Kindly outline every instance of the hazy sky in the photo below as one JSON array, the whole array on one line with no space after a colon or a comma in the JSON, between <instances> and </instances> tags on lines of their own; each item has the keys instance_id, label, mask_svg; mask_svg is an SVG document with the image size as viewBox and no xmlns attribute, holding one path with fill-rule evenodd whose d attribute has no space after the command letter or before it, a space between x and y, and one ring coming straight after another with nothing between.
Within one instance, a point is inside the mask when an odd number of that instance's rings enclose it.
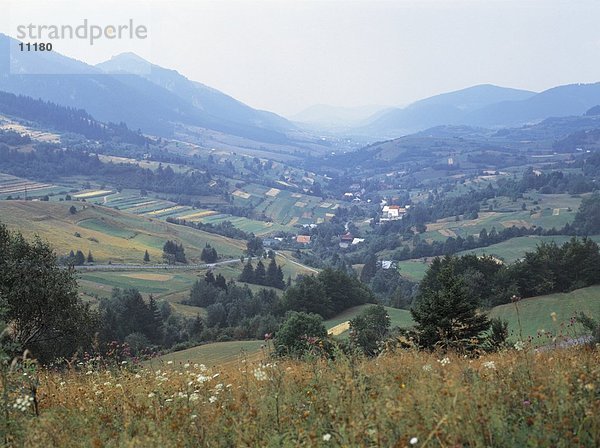
<instances>
[{"instance_id":1,"label":"hazy sky","mask_svg":"<svg viewBox=\"0 0 600 448\"><path fill-rule=\"evenodd\" d=\"M117 22L126 17L149 23L150 47L137 49L140 55L159 65L177 70L188 77L219 89L252 106L290 115L316 103L346 106L373 105L401 105L433 94L483 83L537 90L567 83L600 81L600 0L400 0L392 1L364 0L246 0L180 1L176 0L79 2L77 8L60 6L61 2L45 1L44 6L53 5L51 10L43 13L46 20L77 20L85 17L105 23ZM59 51L90 63L100 62L121 48L65 44L54 46ZM26 6L40 4L31 0L10 0L12 14L22 21Z\"/></svg>"}]
</instances>

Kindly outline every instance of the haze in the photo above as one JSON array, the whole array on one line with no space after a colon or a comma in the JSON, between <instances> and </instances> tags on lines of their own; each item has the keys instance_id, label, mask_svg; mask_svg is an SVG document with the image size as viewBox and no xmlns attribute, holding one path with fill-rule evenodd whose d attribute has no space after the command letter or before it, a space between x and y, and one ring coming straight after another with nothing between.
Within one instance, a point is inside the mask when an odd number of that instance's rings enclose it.
<instances>
[{"instance_id":1,"label":"haze","mask_svg":"<svg viewBox=\"0 0 600 448\"><path fill-rule=\"evenodd\" d=\"M80 5L76 10L56 7L57 20L68 14L74 19L86 16L109 19L118 15L150 18L151 48L139 55L161 66L175 69L192 79L216 88L254 107L290 115L316 103L346 106L373 105L400 105L438 93L484 83L539 91L559 84L600 81L600 32L597 25L600 9L600 1L517 0L499 1L452 0L436 1L323 1L227 0L190 2L155 0L151 2L121 1L98 1ZM93 64L109 59L116 49L75 45L60 52ZM19 0L11 3L11 10L33 6L36 2Z\"/></svg>"}]
</instances>

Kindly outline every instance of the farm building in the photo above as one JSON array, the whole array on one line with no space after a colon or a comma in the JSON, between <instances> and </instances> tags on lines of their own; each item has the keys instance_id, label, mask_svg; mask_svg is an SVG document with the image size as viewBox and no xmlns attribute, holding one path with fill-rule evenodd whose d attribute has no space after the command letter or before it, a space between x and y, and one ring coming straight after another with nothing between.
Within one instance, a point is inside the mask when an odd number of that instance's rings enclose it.
<instances>
[{"instance_id":1,"label":"farm building","mask_svg":"<svg viewBox=\"0 0 600 448\"><path fill-rule=\"evenodd\" d=\"M307 235L298 235L296 239L296 242L302 244L310 244L311 240L311 237Z\"/></svg>"},{"instance_id":2,"label":"farm building","mask_svg":"<svg viewBox=\"0 0 600 448\"><path fill-rule=\"evenodd\" d=\"M407 211L410 206L403 207L396 205L384 205L382 208L382 212L381 216L380 221L387 221L400 220Z\"/></svg>"}]
</instances>

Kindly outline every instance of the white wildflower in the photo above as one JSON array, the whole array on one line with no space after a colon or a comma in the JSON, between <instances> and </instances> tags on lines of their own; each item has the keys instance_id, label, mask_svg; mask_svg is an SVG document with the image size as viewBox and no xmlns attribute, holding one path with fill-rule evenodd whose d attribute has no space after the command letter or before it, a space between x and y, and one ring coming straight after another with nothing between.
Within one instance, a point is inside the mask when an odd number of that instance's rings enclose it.
<instances>
[{"instance_id":1,"label":"white wildflower","mask_svg":"<svg viewBox=\"0 0 600 448\"><path fill-rule=\"evenodd\" d=\"M432 371L432 366L430 364L426 364L422 366L422 370L428 372Z\"/></svg>"},{"instance_id":2,"label":"white wildflower","mask_svg":"<svg viewBox=\"0 0 600 448\"><path fill-rule=\"evenodd\" d=\"M483 367L489 370L496 370L496 366L494 361L487 361L483 363Z\"/></svg>"},{"instance_id":3,"label":"white wildflower","mask_svg":"<svg viewBox=\"0 0 600 448\"><path fill-rule=\"evenodd\" d=\"M327 433L323 435L322 438L323 441L328 442L330 441L332 437L331 434Z\"/></svg>"},{"instance_id":4,"label":"white wildflower","mask_svg":"<svg viewBox=\"0 0 600 448\"><path fill-rule=\"evenodd\" d=\"M185 365L184 363L184 368L187 369L191 366L189 365L191 364L187 363Z\"/></svg>"},{"instance_id":5,"label":"white wildflower","mask_svg":"<svg viewBox=\"0 0 600 448\"><path fill-rule=\"evenodd\" d=\"M518 340L514 345L515 350L520 351L522 351L524 349L524 345L523 341Z\"/></svg>"},{"instance_id":6,"label":"white wildflower","mask_svg":"<svg viewBox=\"0 0 600 448\"><path fill-rule=\"evenodd\" d=\"M148 398L152 398L156 395L152 392L151 392L148 394Z\"/></svg>"},{"instance_id":7,"label":"white wildflower","mask_svg":"<svg viewBox=\"0 0 600 448\"><path fill-rule=\"evenodd\" d=\"M409 442L412 445L414 445L418 443L418 438L416 437L412 437Z\"/></svg>"},{"instance_id":8,"label":"white wildflower","mask_svg":"<svg viewBox=\"0 0 600 448\"><path fill-rule=\"evenodd\" d=\"M442 365L446 365L450 364L450 359L448 357L444 357L443 359L437 361Z\"/></svg>"},{"instance_id":9,"label":"white wildflower","mask_svg":"<svg viewBox=\"0 0 600 448\"><path fill-rule=\"evenodd\" d=\"M27 411L27 410L32 403L33 401L33 397L31 396L24 396L22 397L18 397L13 405L13 408L23 412Z\"/></svg>"},{"instance_id":10,"label":"white wildflower","mask_svg":"<svg viewBox=\"0 0 600 448\"><path fill-rule=\"evenodd\" d=\"M167 365L172 365L173 363L173 361L167 361Z\"/></svg>"},{"instance_id":11,"label":"white wildflower","mask_svg":"<svg viewBox=\"0 0 600 448\"><path fill-rule=\"evenodd\" d=\"M264 381L268 379L268 376L264 370L259 368L255 368L257 369L254 369L253 373L255 377L258 381Z\"/></svg>"},{"instance_id":12,"label":"white wildflower","mask_svg":"<svg viewBox=\"0 0 600 448\"><path fill-rule=\"evenodd\" d=\"M209 402L212 403L216 402L218 398L217 397L213 395L214 396L209 397Z\"/></svg>"}]
</instances>

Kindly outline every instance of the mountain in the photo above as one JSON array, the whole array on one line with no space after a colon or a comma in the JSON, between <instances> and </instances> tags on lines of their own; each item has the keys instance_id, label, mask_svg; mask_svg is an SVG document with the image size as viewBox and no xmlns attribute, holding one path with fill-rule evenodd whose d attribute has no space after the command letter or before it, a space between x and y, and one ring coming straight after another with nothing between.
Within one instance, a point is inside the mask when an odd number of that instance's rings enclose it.
<instances>
[{"instance_id":1,"label":"mountain","mask_svg":"<svg viewBox=\"0 0 600 448\"><path fill-rule=\"evenodd\" d=\"M205 101L203 107L199 107L200 101L195 101L193 96L186 97L181 88L171 90L142 76L135 74L109 74L98 68L53 52L33 53L10 51L10 46L18 44L16 40L0 33L0 90L41 99L65 106L84 109L101 122L124 122L132 129L140 129L146 133L167 136L172 135L175 125L181 124L208 129L249 139L267 142L285 143L288 139L281 130L285 129L286 120L273 114L254 110L215 90L186 80L190 84L196 86L196 90L210 90L213 101ZM164 78L168 71L172 79L178 80L178 86L184 85L185 78L171 71L157 68L156 72ZM228 110L232 110L229 119L224 118Z\"/></svg>"},{"instance_id":2,"label":"mountain","mask_svg":"<svg viewBox=\"0 0 600 448\"><path fill-rule=\"evenodd\" d=\"M301 123L326 127L337 127L358 126L375 115L383 113L389 110L389 106L376 105L352 107L343 107L319 104L311 106L304 110L289 117L293 121Z\"/></svg>"},{"instance_id":3,"label":"mountain","mask_svg":"<svg viewBox=\"0 0 600 448\"><path fill-rule=\"evenodd\" d=\"M501 102L520 101L530 98L536 94L530 91L505 88L492 85L479 85L457 91L441 94L418 101L404 108L391 110L385 113L374 116L358 131L372 135L387 136L393 136L404 135L441 125L478 125L466 121L466 117L481 109Z\"/></svg>"},{"instance_id":4,"label":"mountain","mask_svg":"<svg viewBox=\"0 0 600 448\"><path fill-rule=\"evenodd\" d=\"M592 84L574 84L555 87L542 92L520 101L505 101L492 104L472 112L465 117L465 124L489 127L512 126L539 121L549 117L556 117L581 115L594 106L600 104L600 83Z\"/></svg>"},{"instance_id":5,"label":"mountain","mask_svg":"<svg viewBox=\"0 0 600 448\"><path fill-rule=\"evenodd\" d=\"M239 101L215 89L189 79L174 70L167 69L151 63L133 53L123 53L95 66L101 70L127 82L131 77L126 75L135 75L143 78L167 90L213 118L220 121L238 124L243 126L256 127L274 130L287 130L294 127L289 121L273 113L254 109Z\"/></svg>"}]
</instances>

